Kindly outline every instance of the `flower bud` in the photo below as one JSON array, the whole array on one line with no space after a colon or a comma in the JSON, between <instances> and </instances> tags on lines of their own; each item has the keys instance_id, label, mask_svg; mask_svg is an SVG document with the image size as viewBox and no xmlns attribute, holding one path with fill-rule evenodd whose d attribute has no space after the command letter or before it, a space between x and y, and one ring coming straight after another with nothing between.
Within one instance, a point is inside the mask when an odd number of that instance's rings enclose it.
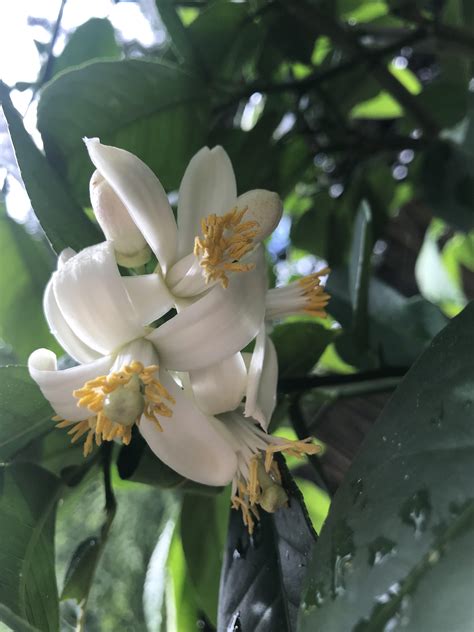
<instances>
[{"instance_id":1,"label":"flower bud","mask_svg":"<svg viewBox=\"0 0 474 632\"><path fill-rule=\"evenodd\" d=\"M145 239L131 218L125 206L113 189L97 169L91 177L90 186L90 196L92 207L98 222L101 227L106 239L114 243L117 261L121 265L125 267L136 267L144 265L151 258L151 251Z\"/></svg>"},{"instance_id":2,"label":"flower bud","mask_svg":"<svg viewBox=\"0 0 474 632\"><path fill-rule=\"evenodd\" d=\"M258 233L254 241L261 241L271 234L278 224L281 218L283 210L282 202L277 193L262 189L255 189L247 192L239 196L236 203L237 208L240 209L247 207L247 211L244 217L244 221L256 221L258 224Z\"/></svg>"}]
</instances>

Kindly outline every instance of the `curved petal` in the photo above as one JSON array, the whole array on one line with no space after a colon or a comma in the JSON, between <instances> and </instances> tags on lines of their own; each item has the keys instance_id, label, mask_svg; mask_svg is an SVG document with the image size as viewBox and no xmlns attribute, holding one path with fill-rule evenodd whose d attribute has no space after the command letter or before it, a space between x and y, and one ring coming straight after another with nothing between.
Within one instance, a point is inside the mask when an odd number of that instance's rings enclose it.
<instances>
[{"instance_id":1,"label":"curved petal","mask_svg":"<svg viewBox=\"0 0 474 632\"><path fill-rule=\"evenodd\" d=\"M196 403L203 412L210 415L214 415L235 409L240 403L243 397L247 381L247 370L241 353L239 352L207 368L190 371L189 375Z\"/></svg>"},{"instance_id":2,"label":"curved petal","mask_svg":"<svg viewBox=\"0 0 474 632\"><path fill-rule=\"evenodd\" d=\"M146 275L123 277L122 280L141 325L147 325L156 320L168 312L174 305L174 299L163 280L159 274L146 274Z\"/></svg>"},{"instance_id":3,"label":"curved petal","mask_svg":"<svg viewBox=\"0 0 474 632\"><path fill-rule=\"evenodd\" d=\"M191 253L181 259L172 267L167 275L166 280L168 286L175 297L191 297L210 289L211 285L206 283L201 266L194 254Z\"/></svg>"},{"instance_id":4,"label":"curved petal","mask_svg":"<svg viewBox=\"0 0 474 632\"><path fill-rule=\"evenodd\" d=\"M108 374L113 362L113 357L107 356L90 363L58 371L56 356L53 352L46 349L38 349L29 356L28 367L31 377L38 385L43 394L57 414L71 421L78 421L90 417L91 413L87 408L77 406L77 399L72 396L73 391L82 387L86 382L99 376Z\"/></svg>"},{"instance_id":5,"label":"curved petal","mask_svg":"<svg viewBox=\"0 0 474 632\"><path fill-rule=\"evenodd\" d=\"M235 453L229 444L214 427L213 420L202 413L167 373L163 369L160 373L160 380L177 402L172 406L173 416L162 421L163 432L158 431L154 423L142 416L139 427L141 433L154 453L166 464L184 477L206 485L220 486L230 483L236 471L237 461Z\"/></svg>"},{"instance_id":6,"label":"curved petal","mask_svg":"<svg viewBox=\"0 0 474 632\"><path fill-rule=\"evenodd\" d=\"M265 430L268 428L276 403L276 394L278 375L278 364L276 351L272 341L266 334L265 326L262 326L256 340L249 367L246 394L246 400L244 413L245 417L252 417L258 421Z\"/></svg>"},{"instance_id":7,"label":"curved petal","mask_svg":"<svg viewBox=\"0 0 474 632\"><path fill-rule=\"evenodd\" d=\"M53 276L53 285L56 301L66 321L75 334L88 346L104 355L110 353L128 341L143 335L144 329L126 291L116 264L113 243L105 242L85 249L67 261Z\"/></svg>"},{"instance_id":8,"label":"curved petal","mask_svg":"<svg viewBox=\"0 0 474 632\"><path fill-rule=\"evenodd\" d=\"M51 332L66 352L79 363L83 364L97 359L101 355L92 349L81 341L70 327L64 317L60 310L55 297L53 287L53 282L51 278L46 287L43 300L43 309Z\"/></svg>"},{"instance_id":9,"label":"curved petal","mask_svg":"<svg viewBox=\"0 0 474 632\"><path fill-rule=\"evenodd\" d=\"M265 265L262 248L258 247L247 260L256 264L253 270L232 275L227 290L218 285L202 298L185 308L174 317L147 336L156 347L162 363L168 369L180 371L189 371L210 366L243 349L257 334L264 316L266 284Z\"/></svg>"},{"instance_id":10,"label":"curved petal","mask_svg":"<svg viewBox=\"0 0 474 632\"><path fill-rule=\"evenodd\" d=\"M164 271L176 259L177 236L176 224L171 207L163 187L151 169L136 156L125 150L101 144L98 138L84 139L91 159L94 165L111 186L126 207L130 215L152 249Z\"/></svg>"},{"instance_id":11,"label":"curved petal","mask_svg":"<svg viewBox=\"0 0 474 632\"><path fill-rule=\"evenodd\" d=\"M281 218L283 210L282 202L278 194L267 190L259 189L255 189L247 192L241 195L237 198L236 205L239 208L248 208L245 217L245 221L257 221L258 225L258 233L256 239L260 242L271 234L278 224Z\"/></svg>"},{"instance_id":12,"label":"curved petal","mask_svg":"<svg viewBox=\"0 0 474 632\"><path fill-rule=\"evenodd\" d=\"M237 191L235 177L231 162L225 150L221 146L216 146L211 150L207 147L203 147L190 161L183 177L179 190L178 213L178 259L193 251L195 237L201 234L201 219L211 214L222 215L232 209L235 204Z\"/></svg>"}]
</instances>

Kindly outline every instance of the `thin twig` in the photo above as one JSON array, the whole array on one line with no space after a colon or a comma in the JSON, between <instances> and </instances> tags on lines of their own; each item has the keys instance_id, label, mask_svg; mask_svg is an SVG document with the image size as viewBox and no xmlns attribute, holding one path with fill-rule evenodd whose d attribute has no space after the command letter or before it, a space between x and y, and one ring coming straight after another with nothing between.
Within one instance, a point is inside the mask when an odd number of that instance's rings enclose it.
<instances>
[{"instance_id":1,"label":"thin twig","mask_svg":"<svg viewBox=\"0 0 474 632\"><path fill-rule=\"evenodd\" d=\"M394 377L402 377L407 373L408 367L388 367L388 368L352 374L334 375L311 375L299 378L281 378L278 383L279 392L288 394L316 388L327 388L369 381Z\"/></svg>"}]
</instances>

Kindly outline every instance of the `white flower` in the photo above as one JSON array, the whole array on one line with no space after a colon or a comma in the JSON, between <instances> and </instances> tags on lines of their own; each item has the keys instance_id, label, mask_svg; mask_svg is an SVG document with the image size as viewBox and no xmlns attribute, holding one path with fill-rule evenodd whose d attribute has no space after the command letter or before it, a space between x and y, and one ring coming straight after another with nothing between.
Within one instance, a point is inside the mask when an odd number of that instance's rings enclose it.
<instances>
[{"instance_id":1,"label":"white flower","mask_svg":"<svg viewBox=\"0 0 474 632\"><path fill-rule=\"evenodd\" d=\"M135 252L143 252L143 238L156 256L158 264L153 274L123 278L134 304L144 304L150 322L166 314L173 305L178 311L178 315L156 329L148 337L157 348L162 364L171 370L188 371L203 410L211 415L235 408L243 396L247 379L246 368L240 352L258 333L264 320L266 280L264 256L260 242L271 233L281 217L282 205L277 194L263 190L254 190L237 197L235 176L228 156L221 147L201 149L190 161L180 185L177 218L176 222L167 197L159 181L149 168L133 154L118 148L103 145L96 139L85 139L86 144L92 161L100 174L93 175L93 182L99 182L100 195L92 188L91 196L94 208L107 236L113 240L119 262L130 256L123 244L134 243ZM124 214L133 220L133 225L120 219ZM110 220L112 206L118 214ZM122 224L122 234L117 227ZM106 195L106 186L111 193Z\"/></svg>"}]
</instances>

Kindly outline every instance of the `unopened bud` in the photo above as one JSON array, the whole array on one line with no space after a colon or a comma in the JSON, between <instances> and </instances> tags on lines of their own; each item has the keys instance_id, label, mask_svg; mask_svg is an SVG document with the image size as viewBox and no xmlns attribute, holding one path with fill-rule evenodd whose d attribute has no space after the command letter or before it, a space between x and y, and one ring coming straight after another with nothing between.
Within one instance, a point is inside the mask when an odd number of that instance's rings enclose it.
<instances>
[{"instance_id":1,"label":"unopened bud","mask_svg":"<svg viewBox=\"0 0 474 632\"><path fill-rule=\"evenodd\" d=\"M140 381L137 375L133 375L128 384L118 386L118 387L106 396L103 406L103 412L111 421L124 426L129 426L133 425L143 412L145 403L144 398L140 389Z\"/></svg>"},{"instance_id":2,"label":"unopened bud","mask_svg":"<svg viewBox=\"0 0 474 632\"><path fill-rule=\"evenodd\" d=\"M243 221L256 221L258 224L258 234L255 241L261 241L271 234L278 224L281 218L283 210L282 202L277 193L262 189L255 189L240 195L237 199L236 205L238 209L247 208Z\"/></svg>"},{"instance_id":3,"label":"unopened bud","mask_svg":"<svg viewBox=\"0 0 474 632\"><path fill-rule=\"evenodd\" d=\"M106 239L113 242L116 254L117 262L124 267L136 267L141 266L148 262L151 257L151 251L144 237L130 216L125 206L113 189L97 169L91 177L90 186L90 196L92 207L98 222L101 227Z\"/></svg>"}]
</instances>

